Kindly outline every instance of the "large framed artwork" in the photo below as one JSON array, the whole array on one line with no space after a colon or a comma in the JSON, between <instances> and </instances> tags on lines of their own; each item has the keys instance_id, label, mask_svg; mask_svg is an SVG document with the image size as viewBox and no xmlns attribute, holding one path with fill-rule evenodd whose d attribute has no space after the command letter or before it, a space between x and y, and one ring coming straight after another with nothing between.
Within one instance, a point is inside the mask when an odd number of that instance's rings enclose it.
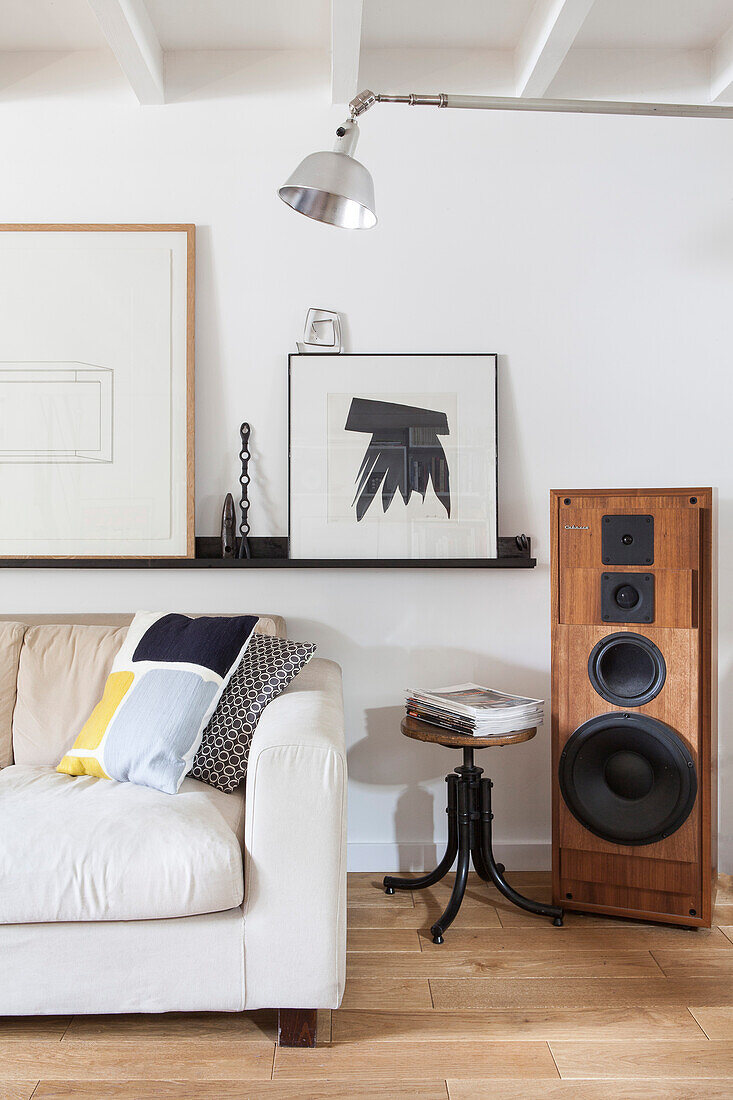
<instances>
[{"instance_id":1,"label":"large framed artwork","mask_svg":"<svg viewBox=\"0 0 733 1100\"><path fill-rule=\"evenodd\" d=\"M0 225L0 558L54 557L107 558L194 557L193 387L194 383L194 227L189 225Z\"/></svg>"},{"instance_id":2,"label":"large framed artwork","mask_svg":"<svg viewBox=\"0 0 733 1100\"><path fill-rule=\"evenodd\" d=\"M310 353L289 356L290 557L297 559L476 559L497 556L497 451L496 354L324 354Z\"/></svg>"}]
</instances>

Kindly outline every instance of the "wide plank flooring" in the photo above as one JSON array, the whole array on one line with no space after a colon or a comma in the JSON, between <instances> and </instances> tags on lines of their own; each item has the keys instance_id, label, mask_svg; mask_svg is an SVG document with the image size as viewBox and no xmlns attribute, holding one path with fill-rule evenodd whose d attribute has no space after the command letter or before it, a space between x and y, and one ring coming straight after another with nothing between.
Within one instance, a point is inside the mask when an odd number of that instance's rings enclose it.
<instances>
[{"instance_id":1,"label":"wide plank flooring","mask_svg":"<svg viewBox=\"0 0 733 1100\"><path fill-rule=\"evenodd\" d=\"M385 896L377 874L349 875L349 926L346 994L340 1010L319 1012L319 1040L315 1051L276 1049L276 1012L12 1018L0 1018L0 1100L281 1100L528 1100L542 1095L543 1100L730 1100L733 1096L733 884L726 879L719 889L713 930L694 931L571 913L563 929L511 907L495 890L471 876L463 910L440 946L433 945L428 929L447 903L449 884ZM522 892L549 900L549 875L516 873L508 878Z\"/></svg>"}]
</instances>

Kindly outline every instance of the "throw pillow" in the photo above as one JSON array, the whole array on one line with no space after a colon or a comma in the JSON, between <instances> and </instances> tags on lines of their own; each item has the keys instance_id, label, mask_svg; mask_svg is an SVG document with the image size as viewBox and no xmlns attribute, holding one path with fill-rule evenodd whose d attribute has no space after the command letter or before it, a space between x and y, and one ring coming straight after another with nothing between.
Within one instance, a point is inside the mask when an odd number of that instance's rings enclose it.
<instances>
[{"instance_id":1,"label":"throw pillow","mask_svg":"<svg viewBox=\"0 0 733 1100\"><path fill-rule=\"evenodd\" d=\"M102 697L56 770L72 775L90 775L152 787L166 793L176 793L193 760L203 732L252 637L257 618L253 616L192 618L179 614L137 613L114 661Z\"/></svg>"},{"instance_id":2,"label":"throw pillow","mask_svg":"<svg viewBox=\"0 0 733 1100\"><path fill-rule=\"evenodd\" d=\"M245 777L250 746L257 723L266 706L287 687L315 652L316 645L256 635L252 640L223 694L217 708L205 730L190 772L191 776L225 792L233 792Z\"/></svg>"}]
</instances>

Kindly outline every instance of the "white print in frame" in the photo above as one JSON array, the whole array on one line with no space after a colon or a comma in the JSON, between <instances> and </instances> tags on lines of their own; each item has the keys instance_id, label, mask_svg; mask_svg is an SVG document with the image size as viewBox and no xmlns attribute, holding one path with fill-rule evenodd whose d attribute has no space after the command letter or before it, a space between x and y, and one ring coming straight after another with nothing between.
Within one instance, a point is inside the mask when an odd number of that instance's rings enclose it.
<instances>
[{"instance_id":1,"label":"white print in frame","mask_svg":"<svg viewBox=\"0 0 733 1100\"><path fill-rule=\"evenodd\" d=\"M193 424L194 226L184 225L4 225L0 227L0 557L189 557L194 555Z\"/></svg>"},{"instance_id":2,"label":"white print in frame","mask_svg":"<svg viewBox=\"0 0 733 1100\"><path fill-rule=\"evenodd\" d=\"M354 559L472 559L496 556L497 528L496 354L355 355L323 356L311 354L290 356L290 557L295 558Z\"/></svg>"}]
</instances>

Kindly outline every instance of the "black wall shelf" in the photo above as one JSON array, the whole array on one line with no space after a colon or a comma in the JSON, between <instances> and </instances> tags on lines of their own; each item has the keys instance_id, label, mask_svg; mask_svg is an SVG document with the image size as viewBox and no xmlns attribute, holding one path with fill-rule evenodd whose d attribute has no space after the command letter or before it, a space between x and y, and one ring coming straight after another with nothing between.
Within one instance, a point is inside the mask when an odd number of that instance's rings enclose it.
<instances>
[{"instance_id":1,"label":"black wall shelf","mask_svg":"<svg viewBox=\"0 0 733 1100\"><path fill-rule=\"evenodd\" d=\"M219 538L196 537L196 558L0 558L0 568L146 569L204 569L208 568L239 569L297 568L304 569L439 569L534 568L537 560L531 556L531 542L527 538L525 547L520 547L515 537L500 537L498 541L499 556L492 558L463 559L291 559L287 557L287 538L249 538L252 557L223 559L219 556L221 543Z\"/></svg>"}]
</instances>

